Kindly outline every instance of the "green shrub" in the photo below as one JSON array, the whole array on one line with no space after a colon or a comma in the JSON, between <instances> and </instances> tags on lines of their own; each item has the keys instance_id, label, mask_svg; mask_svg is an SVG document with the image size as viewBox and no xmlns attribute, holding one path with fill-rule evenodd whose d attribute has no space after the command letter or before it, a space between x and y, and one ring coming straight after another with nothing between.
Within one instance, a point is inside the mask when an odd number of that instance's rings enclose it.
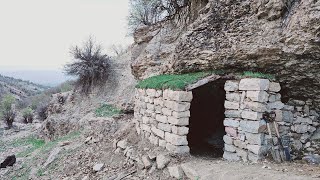
<instances>
[{"instance_id":1,"label":"green shrub","mask_svg":"<svg viewBox=\"0 0 320 180\"><path fill-rule=\"evenodd\" d=\"M46 120L48 116L47 110L48 108L48 104L44 103L43 103L39 105L38 106L36 112L37 112L38 118L42 121Z\"/></svg>"},{"instance_id":2,"label":"green shrub","mask_svg":"<svg viewBox=\"0 0 320 180\"><path fill-rule=\"evenodd\" d=\"M105 104L102 105L98 108L95 110L95 115L98 117L112 117L116 115L121 114L122 112L121 110L111 105Z\"/></svg>"},{"instance_id":3,"label":"green shrub","mask_svg":"<svg viewBox=\"0 0 320 180\"><path fill-rule=\"evenodd\" d=\"M33 111L32 109L28 107L28 108L23 109L22 112L23 119L24 123L31 123L33 122L34 114L33 116Z\"/></svg>"},{"instance_id":4,"label":"green shrub","mask_svg":"<svg viewBox=\"0 0 320 180\"><path fill-rule=\"evenodd\" d=\"M16 116L14 109L12 109L13 103L14 105L16 101L15 98L11 95L5 95L2 100L1 103L1 117L5 122L7 124L8 128L11 128L13 124L13 122Z\"/></svg>"}]
</instances>

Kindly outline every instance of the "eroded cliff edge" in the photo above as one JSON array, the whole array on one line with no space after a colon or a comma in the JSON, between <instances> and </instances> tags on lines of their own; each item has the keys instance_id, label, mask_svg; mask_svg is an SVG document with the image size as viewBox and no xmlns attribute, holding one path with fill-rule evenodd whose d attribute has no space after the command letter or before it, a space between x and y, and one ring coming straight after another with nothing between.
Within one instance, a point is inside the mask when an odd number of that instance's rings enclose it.
<instances>
[{"instance_id":1,"label":"eroded cliff edge","mask_svg":"<svg viewBox=\"0 0 320 180\"><path fill-rule=\"evenodd\" d=\"M194 2L204 6L197 12L197 18L191 23L185 26L181 25L174 25L168 22L163 22L156 25L138 29L134 34L135 40L132 53L132 70L135 77L142 79L154 75L166 73L186 72L215 69L227 72L240 72L248 70L274 74L281 84L283 99L287 100L291 98L304 100L309 99L314 100L314 106L319 109L320 103L320 7L320 0L232 0L216 0L204 1L194 0Z\"/></svg>"}]
</instances>

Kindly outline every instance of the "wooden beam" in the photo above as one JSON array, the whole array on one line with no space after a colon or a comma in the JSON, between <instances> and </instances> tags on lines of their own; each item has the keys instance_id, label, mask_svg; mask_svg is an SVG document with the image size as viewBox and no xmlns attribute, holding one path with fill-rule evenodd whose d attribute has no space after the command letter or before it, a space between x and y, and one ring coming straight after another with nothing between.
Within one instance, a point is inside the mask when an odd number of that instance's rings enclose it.
<instances>
[{"instance_id":1,"label":"wooden beam","mask_svg":"<svg viewBox=\"0 0 320 180\"><path fill-rule=\"evenodd\" d=\"M185 89L186 91L190 91L196 88L204 85L208 83L216 80L221 78L221 76L217 75L211 75L209 76L208 76L200 80L195 83L188 85Z\"/></svg>"}]
</instances>

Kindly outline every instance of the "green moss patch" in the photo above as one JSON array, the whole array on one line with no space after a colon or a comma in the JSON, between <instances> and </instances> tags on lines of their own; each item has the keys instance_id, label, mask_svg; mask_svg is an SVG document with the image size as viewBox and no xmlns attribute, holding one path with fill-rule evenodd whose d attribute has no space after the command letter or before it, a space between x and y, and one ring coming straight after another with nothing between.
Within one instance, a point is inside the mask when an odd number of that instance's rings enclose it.
<instances>
[{"instance_id":1,"label":"green moss patch","mask_svg":"<svg viewBox=\"0 0 320 180\"><path fill-rule=\"evenodd\" d=\"M116 115L121 114L122 112L121 110L111 105L107 104L104 104L102 105L98 108L95 110L95 115L98 117L112 117Z\"/></svg>"},{"instance_id":2,"label":"green moss patch","mask_svg":"<svg viewBox=\"0 0 320 180\"><path fill-rule=\"evenodd\" d=\"M276 79L275 78L275 76L270 74L266 74L259 72L246 71L240 76L243 78L262 78L272 80Z\"/></svg>"},{"instance_id":3,"label":"green moss patch","mask_svg":"<svg viewBox=\"0 0 320 180\"><path fill-rule=\"evenodd\" d=\"M201 72L182 74L176 74L160 75L151 77L141 81L136 85L136 88L145 89L158 89L158 90L162 89L183 90L190 84L194 83L203 78L204 78L213 74L219 74L223 72L215 72L211 71L209 72Z\"/></svg>"}]
</instances>

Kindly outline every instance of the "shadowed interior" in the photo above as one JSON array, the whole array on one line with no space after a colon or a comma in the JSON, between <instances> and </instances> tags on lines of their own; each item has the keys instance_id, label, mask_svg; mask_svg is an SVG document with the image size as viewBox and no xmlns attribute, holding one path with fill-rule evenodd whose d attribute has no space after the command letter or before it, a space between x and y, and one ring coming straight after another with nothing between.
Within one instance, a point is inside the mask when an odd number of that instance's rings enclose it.
<instances>
[{"instance_id":1,"label":"shadowed interior","mask_svg":"<svg viewBox=\"0 0 320 180\"><path fill-rule=\"evenodd\" d=\"M191 103L190 111L191 115L189 124L189 128L188 141L190 149L191 154L196 155L207 155L213 157L222 157L224 144L223 140L223 136L225 133L223 122L224 118L224 110L225 112L224 103L226 94L224 88L225 80L216 80L193 90L193 99Z\"/></svg>"}]
</instances>

